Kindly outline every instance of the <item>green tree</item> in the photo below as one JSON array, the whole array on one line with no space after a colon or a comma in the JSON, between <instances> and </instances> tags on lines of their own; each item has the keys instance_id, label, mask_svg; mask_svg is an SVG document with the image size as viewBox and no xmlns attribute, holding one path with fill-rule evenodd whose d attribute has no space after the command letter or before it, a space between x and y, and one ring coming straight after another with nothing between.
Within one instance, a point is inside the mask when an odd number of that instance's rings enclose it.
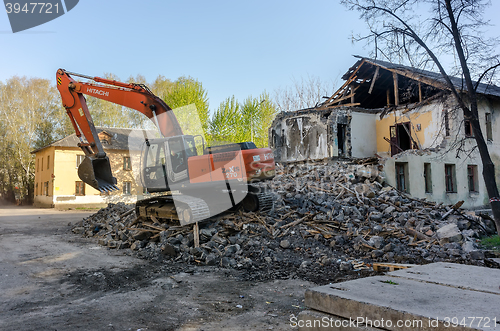
<instances>
[{"instance_id":1,"label":"green tree","mask_svg":"<svg viewBox=\"0 0 500 331\"><path fill-rule=\"evenodd\" d=\"M268 130L277 113L276 107L270 99L270 97L267 92L263 92L258 98L248 97L241 106L242 116L242 121L244 133L243 141L252 141L259 147L268 146Z\"/></svg>"},{"instance_id":2,"label":"green tree","mask_svg":"<svg viewBox=\"0 0 500 331\"><path fill-rule=\"evenodd\" d=\"M209 134L207 139L210 145L217 142L242 142L244 139L243 127L244 127L240 105L233 95L232 97L228 98L222 102L212 116L209 125Z\"/></svg>"},{"instance_id":3,"label":"green tree","mask_svg":"<svg viewBox=\"0 0 500 331\"><path fill-rule=\"evenodd\" d=\"M214 142L218 141L223 142L243 142L252 141L259 147L268 146L268 130L277 112L276 106L272 102L268 94L264 92L258 98L248 97L241 105L234 97L228 98L220 104L219 108L215 111L210 121L210 139Z\"/></svg>"},{"instance_id":4,"label":"green tree","mask_svg":"<svg viewBox=\"0 0 500 331\"><path fill-rule=\"evenodd\" d=\"M154 129L154 125L153 122L140 112L134 109L123 107L124 116L128 116L128 126L126 127L135 128L150 129ZM143 85L148 86L145 76L139 74L135 76L137 77L130 76L126 83L129 83L139 84Z\"/></svg>"},{"instance_id":5,"label":"green tree","mask_svg":"<svg viewBox=\"0 0 500 331\"><path fill-rule=\"evenodd\" d=\"M193 104L195 105L202 128L206 132L208 128L209 112L209 104L207 92L203 87L201 82L190 77L180 77L170 85L168 81L164 81L159 84L165 92L160 97L173 109L184 107ZM192 116L192 112L188 111L177 111L176 116L182 128L183 123L189 123L193 121ZM188 110L191 108L183 108L183 110ZM198 132L198 134L202 134L204 132ZM159 77L155 83L159 80Z\"/></svg>"},{"instance_id":6,"label":"green tree","mask_svg":"<svg viewBox=\"0 0 500 331\"><path fill-rule=\"evenodd\" d=\"M153 93L161 98L163 98L169 94L172 90L175 84L174 82L167 78L162 75L159 75L155 80L150 87Z\"/></svg>"}]
</instances>

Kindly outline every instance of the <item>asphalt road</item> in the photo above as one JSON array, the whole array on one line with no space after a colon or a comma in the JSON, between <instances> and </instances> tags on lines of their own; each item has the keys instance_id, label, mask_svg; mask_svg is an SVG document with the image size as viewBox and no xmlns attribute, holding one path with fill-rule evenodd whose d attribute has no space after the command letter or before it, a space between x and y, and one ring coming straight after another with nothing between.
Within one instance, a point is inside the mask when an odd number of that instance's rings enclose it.
<instances>
[{"instance_id":1,"label":"asphalt road","mask_svg":"<svg viewBox=\"0 0 500 331\"><path fill-rule=\"evenodd\" d=\"M76 222L87 216L89 212L66 211L2 206L0 210L0 330L223 330L290 330L290 316L303 310L304 291L315 284L299 280L280 280L264 282L243 281L239 271L171 263L158 263L141 260L126 254L126 250L110 250L97 245L92 239L85 239L71 233L69 224Z\"/></svg>"}]
</instances>

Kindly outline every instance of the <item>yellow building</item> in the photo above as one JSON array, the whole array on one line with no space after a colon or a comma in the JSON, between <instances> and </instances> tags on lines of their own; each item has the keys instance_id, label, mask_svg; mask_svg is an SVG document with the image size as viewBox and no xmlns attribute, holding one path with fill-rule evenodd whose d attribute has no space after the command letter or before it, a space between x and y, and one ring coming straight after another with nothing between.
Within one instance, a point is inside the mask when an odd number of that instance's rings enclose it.
<instances>
[{"instance_id":1,"label":"yellow building","mask_svg":"<svg viewBox=\"0 0 500 331\"><path fill-rule=\"evenodd\" d=\"M111 193L102 193L81 181L77 173L78 166L84 160L84 154L77 144L81 141L73 134L44 147L31 152L36 157L35 172L34 207L54 207L60 209L80 207L102 207L110 203L122 202L132 203L137 200L138 195L143 195L142 187L138 181L138 177L133 170L137 153L129 149L131 142L131 133L139 130L112 128L103 128L97 127L98 136L109 158L113 174L116 179L119 190ZM139 141L133 141L132 145L138 146Z\"/></svg>"}]
</instances>

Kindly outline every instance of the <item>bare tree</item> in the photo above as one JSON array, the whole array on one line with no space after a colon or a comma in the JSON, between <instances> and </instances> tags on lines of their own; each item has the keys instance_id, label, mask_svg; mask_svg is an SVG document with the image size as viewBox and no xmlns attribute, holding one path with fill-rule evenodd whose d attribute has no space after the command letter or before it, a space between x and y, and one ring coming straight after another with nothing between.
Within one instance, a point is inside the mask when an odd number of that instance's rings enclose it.
<instances>
[{"instance_id":1,"label":"bare tree","mask_svg":"<svg viewBox=\"0 0 500 331\"><path fill-rule=\"evenodd\" d=\"M496 224L497 232L500 231L500 198L496 182L494 164L490 156L480 125L476 90L481 80L493 80L497 69L500 65L499 56L495 52L498 39L485 37L484 28L488 26L483 14L490 2L483 0L345 0L341 1L352 10L358 10L370 29L370 33L365 36L358 36L355 40L364 40L374 45L374 57L381 56L389 60L408 61L412 66L421 67L429 65L436 67L442 75L450 92L451 92L463 114L464 119L470 122L483 165L482 172ZM452 74L462 78L462 86L459 92L442 64L450 61L455 63L450 70ZM419 15L426 9L431 13L427 16ZM473 76L477 79L474 83Z\"/></svg>"},{"instance_id":2,"label":"bare tree","mask_svg":"<svg viewBox=\"0 0 500 331\"><path fill-rule=\"evenodd\" d=\"M319 77L308 76L307 80L303 78L299 81L293 79L293 85L289 87L277 89L274 96L274 102L280 112L288 111L292 111L314 107L322 101L323 96L331 95L334 91L334 84L322 82Z\"/></svg>"},{"instance_id":3,"label":"bare tree","mask_svg":"<svg viewBox=\"0 0 500 331\"><path fill-rule=\"evenodd\" d=\"M54 138L59 127L59 123L53 123L55 118L60 117L64 111L57 101L57 91L49 80L14 76L4 84L0 84L0 133L3 137L0 141L0 178L1 182L0 191L8 191L17 186L20 199L27 200L33 196L34 180L34 171L35 161L33 155L29 153L35 148L42 147Z\"/></svg>"}]
</instances>

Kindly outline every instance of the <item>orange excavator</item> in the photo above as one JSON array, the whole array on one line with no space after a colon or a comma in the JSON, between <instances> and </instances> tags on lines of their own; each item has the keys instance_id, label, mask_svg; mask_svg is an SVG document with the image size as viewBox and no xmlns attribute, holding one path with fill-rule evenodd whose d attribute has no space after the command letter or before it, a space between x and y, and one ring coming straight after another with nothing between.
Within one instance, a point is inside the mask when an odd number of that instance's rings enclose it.
<instances>
[{"instance_id":1,"label":"orange excavator","mask_svg":"<svg viewBox=\"0 0 500 331\"><path fill-rule=\"evenodd\" d=\"M272 208L272 196L255 182L271 179L275 176L275 166L273 152L268 148L257 148L253 142L248 142L207 147L202 136L184 135L172 109L143 84L125 83L107 79L82 75L59 69L56 75L57 85L64 106L80 141L78 145L86 155L78 170L78 175L83 182L102 192L109 192L118 189L116 180L113 176L109 159L100 141L85 99L84 94L137 110L152 120L161 133L162 138L149 138L144 135L139 163L140 182L147 193L151 193L151 197L136 202L136 215L148 218L179 220L182 225L198 222L227 210L241 206L247 211L265 210ZM75 81L72 76L84 78L85 82Z\"/></svg>"}]
</instances>

